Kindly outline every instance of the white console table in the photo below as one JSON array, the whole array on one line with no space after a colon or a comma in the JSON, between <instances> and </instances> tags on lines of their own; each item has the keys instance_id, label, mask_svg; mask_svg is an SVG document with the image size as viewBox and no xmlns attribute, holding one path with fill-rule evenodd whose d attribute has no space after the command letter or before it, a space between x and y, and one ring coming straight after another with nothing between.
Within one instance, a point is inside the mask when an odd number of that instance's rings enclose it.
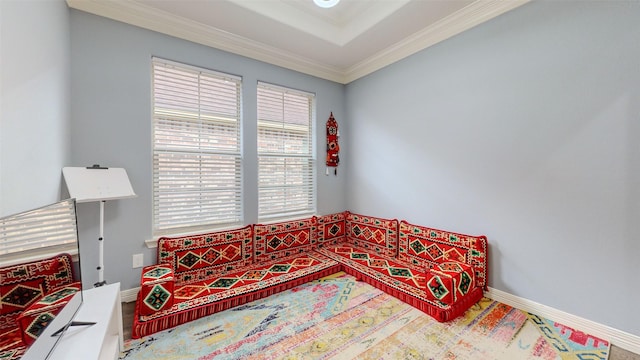
<instances>
[{"instance_id":1,"label":"white console table","mask_svg":"<svg viewBox=\"0 0 640 360\"><path fill-rule=\"evenodd\" d=\"M86 326L69 327L54 350L50 360L69 360L73 359L92 360L106 360L118 359L119 355L123 348L123 334L122 315L120 295L120 283L115 283L83 291L83 302L73 320L78 321L96 322L96 325Z\"/></svg>"}]
</instances>

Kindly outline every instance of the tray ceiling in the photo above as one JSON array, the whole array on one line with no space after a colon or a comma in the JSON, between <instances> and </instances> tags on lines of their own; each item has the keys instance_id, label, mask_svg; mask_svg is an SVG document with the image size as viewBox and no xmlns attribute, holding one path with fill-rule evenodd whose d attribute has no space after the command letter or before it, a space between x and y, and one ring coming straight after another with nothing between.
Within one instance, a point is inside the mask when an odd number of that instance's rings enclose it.
<instances>
[{"instance_id":1,"label":"tray ceiling","mask_svg":"<svg viewBox=\"0 0 640 360\"><path fill-rule=\"evenodd\" d=\"M342 83L350 82L528 2L526 0L342 0L333 8L323 9L313 5L313 0L72 0L67 0L68 5L73 8L170 35L322 78Z\"/></svg>"}]
</instances>

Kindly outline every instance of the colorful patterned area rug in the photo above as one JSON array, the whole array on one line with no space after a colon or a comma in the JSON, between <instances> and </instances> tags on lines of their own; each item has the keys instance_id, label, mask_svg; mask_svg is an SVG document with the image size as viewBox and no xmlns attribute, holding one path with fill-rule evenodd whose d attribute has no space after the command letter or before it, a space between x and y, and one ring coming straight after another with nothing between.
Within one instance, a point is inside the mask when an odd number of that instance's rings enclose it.
<instances>
[{"instance_id":1,"label":"colorful patterned area rug","mask_svg":"<svg viewBox=\"0 0 640 360\"><path fill-rule=\"evenodd\" d=\"M449 323L439 323L420 311L375 288L348 275L340 274L299 286L288 291L207 317L140 339L127 341L120 359L136 360L161 359L418 359L607 359L609 350L608 342L540 317L485 298L459 318Z\"/></svg>"}]
</instances>

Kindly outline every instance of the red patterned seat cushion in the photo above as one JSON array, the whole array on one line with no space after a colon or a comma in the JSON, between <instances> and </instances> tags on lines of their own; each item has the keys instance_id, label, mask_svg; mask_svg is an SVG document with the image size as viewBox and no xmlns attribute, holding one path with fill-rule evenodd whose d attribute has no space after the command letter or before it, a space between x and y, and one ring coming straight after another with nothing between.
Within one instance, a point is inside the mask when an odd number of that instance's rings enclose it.
<instances>
[{"instance_id":1,"label":"red patterned seat cushion","mask_svg":"<svg viewBox=\"0 0 640 360\"><path fill-rule=\"evenodd\" d=\"M475 280L479 287L486 288L487 284L487 260L488 252L486 236L474 236L455 233L410 224L402 220L399 226L399 250L398 259L412 264L431 269L442 263L454 261L472 266L475 272Z\"/></svg>"},{"instance_id":2,"label":"red patterned seat cushion","mask_svg":"<svg viewBox=\"0 0 640 360\"><path fill-rule=\"evenodd\" d=\"M347 213L346 220L346 230L347 242L353 246L368 250L385 256L393 258L397 256L398 246L398 221L360 215L351 213Z\"/></svg>"},{"instance_id":3,"label":"red patterned seat cushion","mask_svg":"<svg viewBox=\"0 0 640 360\"><path fill-rule=\"evenodd\" d=\"M343 245L339 245L319 250L319 251L372 278L377 280L386 286L421 299L425 297L426 281L425 273L423 268L418 267L392 260L387 257L355 247ZM360 277L356 273L355 277Z\"/></svg>"},{"instance_id":4,"label":"red patterned seat cushion","mask_svg":"<svg viewBox=\"0 0 640 360\"><path fill-rule=\"evenodd\" d=\"M299 220L283 222L271 224L260 224L254 226L255 246L255 258L257 263L309 252L315 247L316 241L316 218L312 217Z\"/></svg>"},{"instance_id":5,"label":"red patterned seat cushion","mask_svg":"<svg viewBox=\"0 0 640 360\"><path fill-rule=\"evenodd\" d=\"M37 302L33 304L19 315L17 319L22 333L22 339L25 345L30 346L51 322L62 308L66 305L77 292L81 290L81 285L78 281L71 284L62 286L49 292Z\"/></svg>"},{"instance_id":6,"label":"red patterned seat cushion","mask_svg":"<svg viewBox=\"0 0 640 360\"><path fill-rule=\"evenodd\" d=\"M63 254L55 257L23 264L0 268L0 290L2 306L0 308L0 332L4 332L8 329L17 328L17 317L26 309L55 288L72 283L74 279L71 255Z\"/></svg>"},{"instance_id":7,"label":"red patterned seat cushion","mask_svg":"<svg viewBox=\"0 0 640 360\"><path fill-rule=\"evenodd\" d=\"M238 229L190 236L174 237L163 237L158 240L158 264L168 264L172 267L175 284L181 284L203 280L220 273L231 271L251 265L254 261L253 254L253 233L251 225Z\"/></svg>"},{"instance_id":8,"label":"red patterned seat cushion","mask_svg":"<svg viewBox=\"0 0 640 360\"><path fill-rule=\"evenodd\" d=\"M173 315L185 310L196 308L209 303L221 302L226 299L268 288L297 279L301 279L305 282L310 281L304 278L327 269L335 268L334 273L338 271L336 262L319 253L312 252L302 255L296 255L278 259L252 266L242 270L212 277L208 279L174 287L174 303L172 307L164 311L160 311L146 316L140 316L140 320L144 321Z\"/></svg>"},{"instance_id":9,"label":"red patterned seat cushion","mask_svg":"<svg viewBox=\"0 0 640 360\"><path fill-rule=\"evenodd\" d=\"M433 317L440 322L451 320L459 316L483 296L482 289L470 283L461 286L462 291L456 293L456 286L461 283L464 276L457 273L458 268L447 264L440 269L440 273L417 266L409 264L354 247L340 245L316 250L344 264L344 271L413 306ZM437 274L442 283L439 296L432 295L429 285L434 286L431 282ZM462 264L459 269L464 269L468 275L471 268Z\"/></svg>"}]
</instances>

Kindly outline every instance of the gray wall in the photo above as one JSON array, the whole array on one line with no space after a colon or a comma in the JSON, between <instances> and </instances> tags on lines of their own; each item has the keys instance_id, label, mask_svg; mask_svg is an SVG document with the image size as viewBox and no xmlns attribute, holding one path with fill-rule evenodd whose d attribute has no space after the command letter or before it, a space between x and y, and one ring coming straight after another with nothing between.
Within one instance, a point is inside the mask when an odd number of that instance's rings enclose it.
<instances>
[{"instance_id":1,"label":"gray wall","mask_svg":"<svg viewBox=\"0 0 640 360\"><path fill-rule=\"evenodd\" d=\"M69 67L70 63L69 12L63 0L35 1L24 1L2 0L0 4L0 216L7 215L43 206L59 200L61 193L61 169L70 157L69 128Z\"/></svg>"},{"instance_id":2,"label":"gray wall","mask_svg":"<svg viewBox=\"0 0 640 360\"><path fill-rule=\"evenodd\" d=\"M640 291L638 276L640 269L640 140L640 2L533 2L348 85L346 106L350 132L344 141L350 146L348 190L348 206L354 212L407 220L411 222L466 233L487 235L491 246L489 286L634 334L640 334Z\"/></svg>"},{"instance_id":3,"label":"gray wall","mask_svg":"<svg viewBox=\"0 0 640 360\"><path fill-rule=\"evenodd\" d=\"M113 167L125 167L138 198L107 202L105 209L105 281L110 282L120 281L123 290L139 286L140 269L132 269L132 254L144 253L145 265L155 263L156 257L155 249L146 249L144 240L151 239L152 219L151 75L151 57L155 56L242 76L243 80L244 152L245 223L255 223L257 218L256 85L259 80L316 93L318 134L317 161L319 166L318 187L318 213L325 214L344 210L346 206L345 195L346 171L341 171L338 177L324 175L324 125L331 110L339 121L344 120L344 86L217 50L78 11L71 10L71 43L72 65L71 74L72 166L83 166L97 163ZM96 282L97 247L99 208L97 202L78 206L84 285Z\"/></svg>"}]
</instances>

